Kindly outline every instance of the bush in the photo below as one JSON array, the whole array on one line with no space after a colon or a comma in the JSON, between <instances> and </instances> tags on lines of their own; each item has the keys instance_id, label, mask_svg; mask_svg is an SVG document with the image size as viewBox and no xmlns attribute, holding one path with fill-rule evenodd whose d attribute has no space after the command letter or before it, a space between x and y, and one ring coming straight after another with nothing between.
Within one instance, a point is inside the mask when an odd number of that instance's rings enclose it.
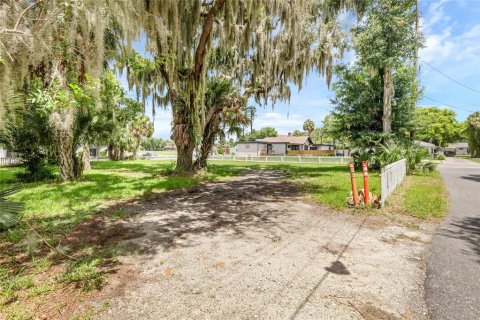
<instances>
[{"instance_id":1,"label":"bush","mask_svg":"<svg viewBox=\"0 0 480 320\"><path fill-rule=\"evenodd\" d=\"M25 172L17 173L16 176L19 180L26 182L32 182L53 179L54 175L52 170L49 165L47 156L40 150L37 148L33 148L29 150L24 150L22 153L22 166L24 166L26 171Z\"/></svg>"},{"instance_id":2,"label":"bush","mask_svg":"<svg viewBox=\"0 0 480 320\"><path fill-rule=\"evenodd\" d=\"M444 154L437 154L437 156L435 158L438 160L445 160L445 158L446 158Z\"/></svg>"},{"instance_id":3,"label":"bush","mask_svg":"<svg viewBox=\"0 0 480 320\"><path fill-rule=\"evenodd\" d=\"M436 166L430 161L425 160L429 155L427 151L409 142L401 142L393 140L388 140L373 146L369 145L357 151L352 155L355 165L358 170L361 168L361 161L368 161L370 170L378 170L390 164L405 158L407 162L407 172L410 174L416 172L425 174L434 170Z\"/></svg>"}]
</instances>

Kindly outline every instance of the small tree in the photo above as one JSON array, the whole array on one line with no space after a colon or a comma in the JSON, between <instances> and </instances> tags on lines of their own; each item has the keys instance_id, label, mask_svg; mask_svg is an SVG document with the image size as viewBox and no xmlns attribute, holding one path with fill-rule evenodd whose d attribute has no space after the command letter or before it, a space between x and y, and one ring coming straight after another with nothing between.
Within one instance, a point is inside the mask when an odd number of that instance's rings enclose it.
<instances>
[{"instance_id":1,"label":"small tree","mask_svg":"<svg viewBox=\"0 0 480 320\"><path fill-rule=\"evenodd\" d=\"M315 125L313 121L314 120L308 119L304 122L303 126L303 130L307 132L309 136L310 136L315 129Z\"/></svg>"},{"instance_id":2,"label":"small tree","mask_svg":"<svg viewBox=\"0 0 480 320\"><path fill-rule=\"evenodd\" d=\"M137 159L137 153L141 142L143 138L148 138L152 136L154 129L153 124L148 117L144 115L141 115L136 117L133 121L130 126L130 130L135 140L133 150L133 159Z\"/></svg>"}]
</instances>

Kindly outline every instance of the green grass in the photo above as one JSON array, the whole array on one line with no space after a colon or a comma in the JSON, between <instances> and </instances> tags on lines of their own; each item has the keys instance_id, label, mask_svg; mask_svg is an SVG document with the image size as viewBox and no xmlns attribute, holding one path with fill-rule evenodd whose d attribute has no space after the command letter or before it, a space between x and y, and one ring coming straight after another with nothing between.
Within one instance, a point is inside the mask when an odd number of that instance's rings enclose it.
<instances>
[{"instance_id":1,"label":"green grass","mask_svg":"<svg viewBox=\"0 0 480 320\"><path fill-rule=\"evenodd\" d=\"M111 219L122 218L129 214L118 209L106 210L110 205L114 205L117 201L142 197L171 190L186 189L206 181L216 180L241 173L245 168L218 168L194 177L173 176L168 174L173 169L171 161L139 160L138 161L100 162L92 162L93 169L77 181L62 183L58 181L52 181L23 184L22 190L9 198L20 201L25 204L21 222L5 232L0 232L0 309L8 307L1 305L9 301L15 301L7 310L14 309L23 303L25 297L32 298L41 295L46 295L53 290L67 284L72 283L85 292L102 287L106 276L105 270L119 262L115 257L121 248L117 250L114 243L106 246L79 243L74 252L70 252L71 248L63 246L60 240L81 222L100 214L106 214ZM22 171L22 168L2 167L0 171L0 188L16 183L15 174ZM51 267L60 264L65 265L65 272L61 272L47 282L34 283L32 276L50 272ZM27 222L44 238L40 241L36 234L30 230ZM72 260L60 252L75 255L76 260ZM44 245L44 240L57 249L51 250ZM34 250L28 251L26 244L33 244ZM19 243L18 248L12 245Z\"/></svg>"},{"instance_id":2,"label":"green grass","mask_svg":"<svg viewBox=\"0 0 480 320\"><path fill-rule=\"evenodd\" d=\"M206 180L210 181L231 175L239 174L240 169L212 171L202 177L178 177L165 175L172 167L172 161L138 160L137 161L101 162L92 162L93 170L86 173L80 180L66 183L52 182L43 182L24 184L23 190L11 197L11 199L23 202L26 206L22 216L33 223L42 234L65 234L81 221L93 215L101 205L118 200L144 196L154 193L160 193L165 191L192 187ZM0 168L0 187L13 183L15 172L20 172L21 168ZM21 224L20 226L8 231L5 235L9 241L15 243L23 239L27 232L27 225Z\"/></svg>"},{"instance_id":3,"label":"green grass","mask_svg":"<svg viewBox=\"0 0 480 320\"><path fill-rule=\"evenodd\" d=\"M228 175L229 170L240 167L247 168L268 168L285 172L288 180L299 184L305 192L318 202L334 208L345 208L351 189L350 174L346 165L328 165L306 164L286 164L233 162L222 161L222 162L212 161L208 167L215 172L223 172ZM379 196L380 190L380 178L378 173L370 173L369 178L369 191ZM357 173L357 185L359 189L363 188L363 177L361 173Z\"/></svg>"},{"instance_id":4,"label":"green grass","mask_svg":"<svg viewBox=\"0 0 480 320\"><path fill-rule=\"evenodd\" d=\"M448 197L442 177L438 171L435 171L428 175L415 175L407 176L399 189L395 193L392 200L386 202L390 203L393 202L395 207L403 212L423 219L434 218L442 218L447 214L448 206Z\"/></svg>"},{"instance_id":5,"label":"green grass","mask_svg":"<svg viewBox=\"0 0 480 320\"><path fill-rule=\"evenodd\" d=\"M98 267L103 263L103 259L99 258L95 258L93 259L76 261L72 262L68 268L66 273L61 277L61 281L64 281L70 283L74 283L80 288L84 291L90 291L101 288L105 280L105 275L103 272L99 271Z\"/></svg>"},{"instance_id":6,"label":"green grass","mask_svg":"<svg viewBox=\"0 0 480 320\"><path fill-rule=\"evenodd\" d=\"M33 250L33 256L23 255L23 259L11 244L22 242L33 234L24 221L28 221L43 238L56 248L60 240L81 222L98 214L108 214L109 219L119 219L132 214L117 208L104 210L119 200L139 198L166 191L192 187L204 181L211 181L241 175L247 170L265 168L282 171L286 180L298 184L306 194L318 202L338 209L346 207L346 201L351 192L350 175L346 165L288 164L211 161L206 172L193 177L185 177L169 175L173 168L173 161L145 160L136 161L102 162L92 162L93 169L77 181L65 183L54 181L23 184L22 190L10 198L24 202L25 208L22 222L10 230L0 234L0 250L5 250L0 269L0 311L3 302L19 299L7 309L11 311L22 305L22 297L38 297L47 299L51 292L68 284L74 284L83 291L90 291L100 288L105 281L108 270L118 264L116 257L123 249L112 244L108 245L83 244L75 248L75 252L65 251L76 256L75 260L61 256L56 250L38 251ZM444 216L447 207L444 187L439 173L428 176L409 176L401 189L401 213L407 213L423 218ZM21 168L0 168L0 188L15 183L15 173L21 172ZM35 275L48 274L51 267L60 264L65 268L45 282L34 282ZM380 178L378 173L371 173L369 181L371 192L378 195L380 191ZM357 173L358 189L363 187L362 173ZM40 242L37 246L45 246ZM19 313L13 311L7 314Z\"/></svg>"}]
</instances>

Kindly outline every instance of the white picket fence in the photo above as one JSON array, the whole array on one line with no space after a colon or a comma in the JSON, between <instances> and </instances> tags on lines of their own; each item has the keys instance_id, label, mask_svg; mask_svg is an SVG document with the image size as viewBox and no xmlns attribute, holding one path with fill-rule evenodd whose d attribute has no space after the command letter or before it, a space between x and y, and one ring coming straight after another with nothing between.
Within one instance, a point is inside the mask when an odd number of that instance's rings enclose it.
<instances>
[{"instance_id":1,"label":"white picket fence","mask_svg":"<svg viewBox=\"0 0 480 320\"><path fill-rule=\"evenodd\" d=\"M386 166L382 168L380 176L381 178L381 206L383 207L387 198L390 196L401 183L406 175L407 171L407 163L405 158L396 162Z\"/></svg>"},{"instance_id":2,"label":"white picket fence","mask_svg":"<svg viewBox=\"0 0 480 320\"><path fill-rule=\"evenodd\" d=\"M14 158L8 157L6 158L0 158L0 165L13 165L17 164L21 162L21 159L19 158Z\"/></svg>"},{"instance_id":3,"label":"white picket fence","mask_svg":"<svg viewBox=\"0 0 480 320\"><path fill-rule=\"evenodd\" d=\"M265 163L289 163L312 164L347 164L353 160L349 157L331 157L309 156L244 156L222 155L214 155L209 157L209 160L216 161L229 161L242 162ZM170 156L167 155L163 156L159 156L149 157L145 159L160 160L176 160L176 156L172 155Z\"/></svg>"},{"instance_id":4,"label":"white picket fence","mask_svg":"<svg viewBox=\"0 0 480 320\"><path fill-rule=\"evenodd\" d=\"M316 164L347 164L353 160L349 157L333 157L311 156L242 156L220 155L214 155L208 158L211 160L228 161L255 162L278 163L293 163Z\"/></svg>"}]
</instances>

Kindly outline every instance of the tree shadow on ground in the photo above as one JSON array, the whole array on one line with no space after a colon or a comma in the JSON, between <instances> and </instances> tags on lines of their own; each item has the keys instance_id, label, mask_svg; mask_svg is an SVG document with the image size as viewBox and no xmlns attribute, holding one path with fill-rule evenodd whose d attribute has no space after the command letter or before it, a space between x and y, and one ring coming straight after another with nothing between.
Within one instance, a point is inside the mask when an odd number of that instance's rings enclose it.
<instances>
[{"instance_id":1,"label":"tree shadow on ground","mask_svg":"<svg viewBox=\"0 0 480 320\"><path fill-rule=\"evenodd\" d=\"M473 174L466 176L461 176L462 179L478 182L480 182L480 175L476 175Z\"/></svg>"},{"instance_id":2,"label":"tree shadow on ground","mask_svg":"<svg viewBox=\"0 0 480 320\"><path fill-rule=\"evenodd\" d=\"M469 252L463 252L469 255L473 255L478 263L480 263L480 217L467 217L460 220L456 220L450 223L453 228L444 229L440 233L445 236L465 241L469 246L472 250Z\"/></svg>"},{"instance_id":3,"label":"tree shadow on ground","mask_svg":"<svg viewBox=\"0 0 480 320\"><path fill-rule=\"evenodd\" d=\"M198 242L199 237L214 237L220 233L238 237L246 236L247 231L262 230L266 232L276 226L279 218L288 213L287 202L301 195L301 191L294 185L283 182L281 174L269 171L261 173L257 172L249 174L239 180L194 187L188 191L168 193L161 197L152 197L145 201L132 201L121 207L122 211L143 214L133 221L132 227L141 232L142 236L129 242L130 250L154 254L159 250L170 250L174 248L195 246Z\"/></svg>"},{"instance_id":4,"label":"tree shadow on ground","mask_svg":"<svg viewBox=\"0 0 480 320\"><path fill-rule=\"evenodd\" d=\"M53 246L42 246L35 256L46 256L54 248L68 251L68 255L58 254L51 260L55 264L61 264L71 256L83 259L88 248L91 259L104 254L106 250L116 250L117 254L154 254L158 249L167 250L178 247L195 246L197 236L213 237L219 233L227 233L233 236L243 236L248 231L258 229L267 231L275 226L277 219L286 213L288 208L282 208L284 203L303 194L298 187L284 181L282 173L268 170L255 170L247 174L241 179L202 185L190 178L174 177L161 179L153 183L147 178L140 178L128 184L133 188L144 191L138 197L98 209L90 207L79 209L75 204L82 197L95 192L102 198L101 194L113 192L124 185L124 178L113 176L107 177L101 173L89 174L91 184L75 186L52 184L44 192L60 192L63 199L70 199L66 205L72 214L62 215L30 217L27 222ZM24 253L19 256L17 248L10 247L8 255L13 256L17 266L28 264L30 257ZM151 192L156 189L171 190L159 193ZM273 202L274 206L263 205ZM25 233L32 231L25 228Z\"/></svg>"}]
</instances>

